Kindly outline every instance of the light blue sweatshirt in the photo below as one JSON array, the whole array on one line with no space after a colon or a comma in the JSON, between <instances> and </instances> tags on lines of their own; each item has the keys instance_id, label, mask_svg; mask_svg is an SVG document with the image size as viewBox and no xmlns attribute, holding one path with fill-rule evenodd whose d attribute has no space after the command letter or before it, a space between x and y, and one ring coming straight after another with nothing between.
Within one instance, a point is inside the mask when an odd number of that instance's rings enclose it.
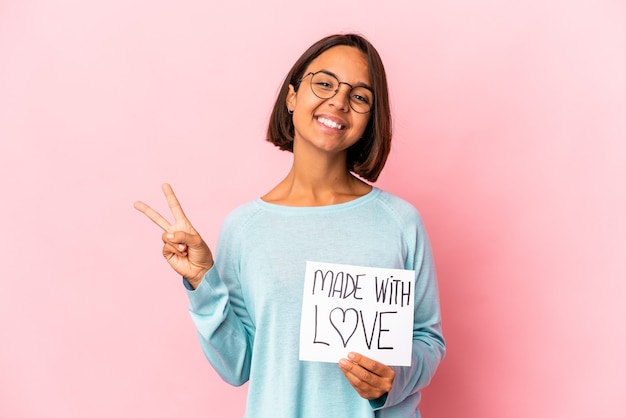
<instances>
[{"instance_id":1,"label":"light blue sweatshirt","mask_svg":"<svg viewBox=\"0 0 626 418\"><path fill-rule=\"evenodd\" d=\"M195 291L185 282L190 302L190 313L198 332L203 351L214 368L225 381L233 385L241 385L249 381L246 418L398 418L419 417L420 390L429 383L445 352L445 344L442 336L437 284L430 246L421 219L412 205L388 193L374 187L367 195L345 203L318 207L291 207L271 204L258 199L234 210L224 221L218 242L215 266L209 271ZM343 375L337 364L299 361L299 335L306 260L374 267L407 269L416 271L412 363L410 367L394 367L396 374L391 391L380 399L371 401L361 398Z\"/></svg>"}]
</instances>

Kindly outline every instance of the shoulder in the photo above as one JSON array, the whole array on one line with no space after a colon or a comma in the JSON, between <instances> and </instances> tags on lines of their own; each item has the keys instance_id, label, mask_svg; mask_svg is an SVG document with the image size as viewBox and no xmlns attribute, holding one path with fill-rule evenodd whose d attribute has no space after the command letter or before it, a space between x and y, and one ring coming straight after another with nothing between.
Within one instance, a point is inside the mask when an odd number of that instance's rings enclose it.
<instances>
[{"instance_id":1,"label":"shoulder","mask_svg":"<svg viewBox=\"0 0 626 418\"><path fill-rule=\"evenodd\" d=\"M261 210L260 205L255 201L251 201L233 209L225 218L220 229L217 245L217 250L219 255L228 254L232 257L240 251L240 247L245 237L249 236L250 225L254 223L253 221ZM216 260L220 258L216 257Z\"/></svg>"},{"instance_id":2,"label":"shoulder","mask_svg":"<svg viewBox=\"0 0 626 418\"><path fill-rule=\"evenodd\" d=\"M257 200L254 200L241 205L232 210L225 218L222 226L222 230L231 231L239 229L245 229L250 222L262 209Z\"/></svg>"},{"instance_id":3,"label":"shoulder","mask_svg":"<svg viewBox=\"0 0 626 418\"><path fill-rule=\"evenodd\" d=\"M379 205L381 210L387 212L390 216L395 217L398 222L402 224L416 224L420 226L422 225L421 217L418 211L414 205L402 198L383 190L380 189L376 200Z\"/></svg>"}]
</instances>

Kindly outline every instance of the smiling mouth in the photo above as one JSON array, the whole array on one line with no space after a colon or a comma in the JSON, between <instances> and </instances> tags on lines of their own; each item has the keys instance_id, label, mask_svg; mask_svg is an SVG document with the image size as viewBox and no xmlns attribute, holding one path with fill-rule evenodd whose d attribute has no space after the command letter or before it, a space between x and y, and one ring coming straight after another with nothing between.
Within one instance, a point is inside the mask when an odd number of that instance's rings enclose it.
<instances>
[{"instance_id":1,"label":"smiling mouth","mask_svg":"<svg viewBox=\"0 0 626 418\"><path fill-rule=\"evenodd\" d=\"M327 119L323 117L318 117L317 120L319 122L325 126L329 127L334 129L341 130L345 128L345 126L337 123L331 120Z\"/></svg>"}]
</instances>

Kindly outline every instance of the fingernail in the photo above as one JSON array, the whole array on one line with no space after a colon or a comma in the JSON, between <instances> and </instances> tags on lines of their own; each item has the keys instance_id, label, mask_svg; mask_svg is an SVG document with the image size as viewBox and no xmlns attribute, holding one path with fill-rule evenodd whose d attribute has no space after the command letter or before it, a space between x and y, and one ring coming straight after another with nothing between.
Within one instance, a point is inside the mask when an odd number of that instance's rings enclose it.
<instances>
[{"instance_id":1,"label":"fingernail","mask_svg":"<svg viewBox=\"0 0 626 418\"><path fill-rule=\"evenodd\" d=\"M348 355L348 358L352 360L357 356L353 353L351 351Z\"/></svg>"},{"instance_id":2,"label":"fingernail","mask_svg":"<svg viewBox=\"0 0 626 418\"><path fill-rule=\"evenodd\" d=\"M184 251L186 247L184 244L178 244L178 247L179 251Z\"/></svg>"},{"instance_id":3,"label":"fingernail","mask_svg":"<svg viewBox=\"0 0 626 418\"><path fill-rule=\"evenodd\" d=\"M171 240L174 239L174 234L172 233L167 233L166 236L166 238Z\"/></svg>"}]
</instances>

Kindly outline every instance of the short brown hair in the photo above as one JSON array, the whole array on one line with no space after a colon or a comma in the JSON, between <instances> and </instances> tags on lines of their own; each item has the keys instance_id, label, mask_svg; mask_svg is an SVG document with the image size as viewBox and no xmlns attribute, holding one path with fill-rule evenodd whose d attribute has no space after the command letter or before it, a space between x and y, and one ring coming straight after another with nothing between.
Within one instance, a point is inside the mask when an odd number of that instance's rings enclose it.
<instances>
[{"instance_id":1,"label":"short brown hair","mask_svg":"<svg viewBox=\"0 0 626 418\"><path fill-rule=\"evenodd\" d=\"M360 35L354 34L337 34L323 38L308 48L296 62L286 76L275 103L270 118L266 139L281 149L293 152L293 142L295 131L292 118L286 106L286 98L289 91L289 85L293 85L296 92L299 86L299 82L310 63L325 51L333 47L341 45L355 47L364 53L367 58L369 73L375 98L368 124L361 139L347 150L347 168L368 181L375 182L384 166L391 148L391 118L386 75L382 61L378 53L372 44Z\"/></svg>"}]
</instances>

